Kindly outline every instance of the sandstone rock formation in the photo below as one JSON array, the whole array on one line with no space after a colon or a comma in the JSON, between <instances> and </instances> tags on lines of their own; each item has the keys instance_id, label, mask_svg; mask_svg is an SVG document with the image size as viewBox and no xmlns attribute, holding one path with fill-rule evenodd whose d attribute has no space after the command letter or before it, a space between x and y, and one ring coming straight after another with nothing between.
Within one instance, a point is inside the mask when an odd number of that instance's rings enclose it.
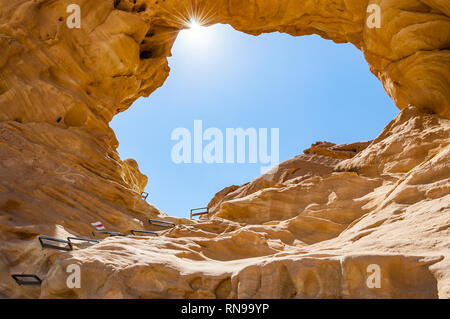
<instances>
[{"instance_id":1,"label":"sandstone rock formation","mask_svg":"<svg viewBox=\"0 0 450 319\"><path fill-rule=\"evenodd\" d=\"M212 203L218 208L212 210L208 219L178 226L155 238L110 238L90 248L64 254L58 259L50 270L41 292L41 297L116 298L362 298L446 298L450 296L449 237L450 213L449 171L450 149L450 120L431 114L424 114L410 106L391 122L377 139L351 159L338 160L322 155L302 155L279 165L277 172L271 171L252 182L215 198ZM65 268L71 264L79 264L83 270L83 289L67 289ZM367 288L367 267L372 264L380 265L382 276L381 289Z\"/></svg>"},{"instance_id":2,"label":"sandstone rock formation","mask_svg":"<svg viewBox=\"0 0 450 319\"><path fill-rule=\"evenodd\" d=\"M68 6L73 0L0 0L0 297L115 298L185 297L190 298L303 298L450 297L450 132L450 52L450 7L447 0L352 0L330 1L259 0L253 1L221 0L76 0L81 9L81 28L69 29L66 24ZM167 58L177 33L192 16L204 24L228 23L238 30L252 34L278 31L297 36L315 33L337 42L350 42L362 50L371 69L402 111L373 142L337 145L320 143L248 184L222 190L210 203L210 216L199 221L171 218L143 200L140 195L147 181L134 160L121 161L117 153L117 140L108 125L114 115L125 110L140 96L147 96L164 83L169 73ZM152 217L173 221L178 225L154 238L133 236L108 238L93 246L64 253L41 249L36 237L41 234L64 238L70 235L89 237L90 223L101 220L109 230L127 233L132 229L154 229L146 221ZM16 286L10 273L35 273L45 279L41 288ZM68 289L66 267L75 263L82 268L82 289ZM381 288L373 289L366 285L367 265L378 264L381 270ZM370 3L381 7L382 28L369 28L366 23Z\"/></svg>"}]
</instances>

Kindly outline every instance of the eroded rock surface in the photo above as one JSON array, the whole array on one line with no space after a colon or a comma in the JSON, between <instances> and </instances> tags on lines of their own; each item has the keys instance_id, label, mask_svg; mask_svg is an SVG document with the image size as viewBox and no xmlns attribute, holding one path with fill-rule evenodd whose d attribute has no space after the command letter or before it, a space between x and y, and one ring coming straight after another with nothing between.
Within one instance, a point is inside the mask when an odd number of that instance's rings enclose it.
<instances>
[{"instance_id":1,"label":"eroded rock surface","mask_svg":"<svg viewBox=\"0 0 450 319\"><path fill-rule=\"evenodd\" d=\"M450 291L449 247L450 201L448 164L450 159L450 120L431 114L420 113L416 108L410 107L401 112L369 146L351 159L339 161L334 170L325 172L320 165L290 178L280 178L283 172L291 172L294 164L302 166L303 160L294 159L281 164L276 174L265 174L277 177L277 184L265 185L255 181L229 193L219 201L215 199L219 208L210 214L207 219L177 226L154 238L110 238L90 248L65 254L57 260L48 274L42 290L42 297L161 298L362 298L448 298ZM81 265L83 272L83 289L67 289L65 268L72 263ZM379 265L381 270L381 289L370 289L366 283L368 276L367 267L374 264ZM409 160L418 152L422 154L422 161L409 167ZM243 195L252 183L260 188ZM411 140L422 140L423 144L411 144ZM378 174L372 174L375 164ZM321 158L320 163L331 163ZM234 192L236 199L230 197Z\"/></svg>"},{"instance_id":2,"label":"eroded rock surface","mask_svg":"<svg viewBox=\"0 0 450 319\"><path fill-rule=\"evenodd\" d=\"M68 6L73 0L0 0L0 297L147 298L164 297L209 298L297 298L450 297L449 227L450 223L450 148L449 144L450 8L447 0L352 0L332 1L258 0L254 1L222 0L164 0L79 0L82 20L80 29L69 29L66 24ZM117 154L117 140L108 125L114 115L125 110L140 96L147 96L164 83L169 73L167 58L177 34L192 16L204 24L228 23L238 30L256 35L266 32L280 31L296 36L316 34L336 42L350 42L363 51L370 68L402 111L373 142L342 145L320 143L246 185L230 187L217 194L210 204L210 215L201 222L170 218L140 198L147 180L133 160L122 161ZM41 249L36 236L42 234L62 238L72 235L87 237L91 230L90 223L101 220L109 230L127 233L132 229L154 229L146 221L151 217L173 221L177 226L158 237L110 237L91 247L64 253ZM45 279L41 288L16 286L10 273L35 273ZM82 289L68 289L66 267L74 262L82 268ZM367 286L367 265L378 264L381 270L381 288L374 289ZM370 3L381 7L382 28L369 28L366 23Z\"/></svg>"}]
</instances>

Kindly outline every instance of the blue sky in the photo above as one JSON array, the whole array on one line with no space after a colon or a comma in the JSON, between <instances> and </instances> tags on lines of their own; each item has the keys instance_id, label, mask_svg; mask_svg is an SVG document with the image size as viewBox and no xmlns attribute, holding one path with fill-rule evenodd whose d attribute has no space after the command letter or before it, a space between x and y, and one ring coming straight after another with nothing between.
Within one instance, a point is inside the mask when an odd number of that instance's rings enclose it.
<instances>
[{"instance_id":1,"label":"blue sky","mask_svg":"<svg viewBox=\"0 0 450 319\"><path fill-rule=\"evenodd\" d=\"M296 37L278 33L267 34L256 37L241 33L225 25L216 25L196 32L184 31L180 33L172 51L173 56L168 60L172 71L165 84L148 98L141 98L128 110L116 116L111 123L120 144L119 152L122 159L133 158L137 160L141 171L150 178L146 190L150 194L147 200L171 216L188 217L190 208L206 206L215 193L230 185L241 185L259 176L261 164L174 164L171 158L171 150L177 142L171 139L172 130L182 126L193 132L194 120L202 120L204 129L211 127L219 128L225 133L226 128L279 128L280 162L296 156L318 140L343 143L374 139L389 121L397 115L398 111L393 102L386 94L380 82L370 72L361 52L349 44L336 44L316 36Z\"/></svg>"}]
</instances>

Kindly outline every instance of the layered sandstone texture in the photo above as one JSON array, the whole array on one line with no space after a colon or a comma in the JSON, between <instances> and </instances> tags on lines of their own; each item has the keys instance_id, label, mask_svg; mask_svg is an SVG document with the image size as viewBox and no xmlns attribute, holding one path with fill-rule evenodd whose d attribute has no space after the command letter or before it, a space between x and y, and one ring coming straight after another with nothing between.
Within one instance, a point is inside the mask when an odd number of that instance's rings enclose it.
<instances>
[{"instance_id":1,"label":"layered sandstone texture","mask_svg":"<svg viewBox=\"0 0 450 319\"><path fill-rule=\"evenodd\" d=\"M338 1L250 0L0 0L0 297L103 298L412 298L450 298L450 52L450 3L446 0L342 0ZM350 42L362 51L374 75L381 81L401 112L374 141L340 145L324 142L315 143L301 155L283 163L246 185L229 187L218 193L209 204L210 214L198 221L170 218L140 197L148 178L140 173L136 161L119 159L115 136L108 124L115 115L125 110L140 96L147 96L163 84L169 73L167 58L178 33L192 17L204 24L227 23L240 31L255 35L278 31L296 36L316 34L339 43ZM42 250L37 239L40 234L63 239L70 235L89 238L93 222L101 221L108 230L128 233L133 229L162 230L147 223L148 218L166 219L177 225L155 237L110 237L91 247L76 246L72 252ZM41 287L20 287L10 278L11 273L34 273L44 279ZM79 264L82 271L81 288L68 288L66 266ZM75 2L81 7L81 28L69 28L67 7ZM379 5L381 16L381 28L370 28L366 23L368 5ZM378 265L381 271L379 288L368 286L369 265Z\"/></svg>"}]
</instances>

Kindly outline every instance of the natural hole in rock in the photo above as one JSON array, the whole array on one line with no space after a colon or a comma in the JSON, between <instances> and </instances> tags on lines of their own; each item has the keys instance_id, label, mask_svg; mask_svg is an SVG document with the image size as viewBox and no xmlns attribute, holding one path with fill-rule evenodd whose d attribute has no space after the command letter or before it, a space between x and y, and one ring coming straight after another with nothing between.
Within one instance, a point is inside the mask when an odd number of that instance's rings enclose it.
<instances>
[{"instance_id":1,"label":"natural hole in rock","mask_svg":"<svg viewBox=\"0 0 450 319\"><path fill-rule=\"evenodd\" d=\"M153 57L153 51L151 50L145 50L140 53L140 59L148 59Z\"/></svg>"},{"instance_id":2,"label":"natural hole in rock","mask_svg":"<svg viewBox=\"0 0 450 319\"><path fill-rule=\"evenodd\" d=\"M240 185L251 181L260 175L261 162L248 163L248 138L246 150L246 163L242 164L233 164L194 164L194 142L190 143L192 147L191 164L174 164L171 158L171 150L178 141L171 141L171 133L178 128L185 128L190 131L194 140L194 120L202 120L203 132L209 128L216 128L223 132L225 145L225 133L227 128L268 128L270 153L270 128L279 128L279 161L282 162L300 154L317 141L327 141L339 144L375 139L388 122L394 118L399 112L384 90L379 80L371 73L361 51L350 44L337 44L316 36L295 37L278 33L264 34L256 37L236 31L229 26L220 24L204 28L197 35L188 30L180 32L172 50L172 57L168 59L171 72L164 85L146 98L139 99L126 112L116 115L111 124L119 142L119 152L122 159L133 158L137 160L140 170L150 178L145 191L150 193L148 200L170 216L188 217L190 208L206 206L218 191L231 185ZM151 51L142 51L141 60L152 57ZM203 141L204 147L210 141Z\"/></svg>"}]
</instances>

